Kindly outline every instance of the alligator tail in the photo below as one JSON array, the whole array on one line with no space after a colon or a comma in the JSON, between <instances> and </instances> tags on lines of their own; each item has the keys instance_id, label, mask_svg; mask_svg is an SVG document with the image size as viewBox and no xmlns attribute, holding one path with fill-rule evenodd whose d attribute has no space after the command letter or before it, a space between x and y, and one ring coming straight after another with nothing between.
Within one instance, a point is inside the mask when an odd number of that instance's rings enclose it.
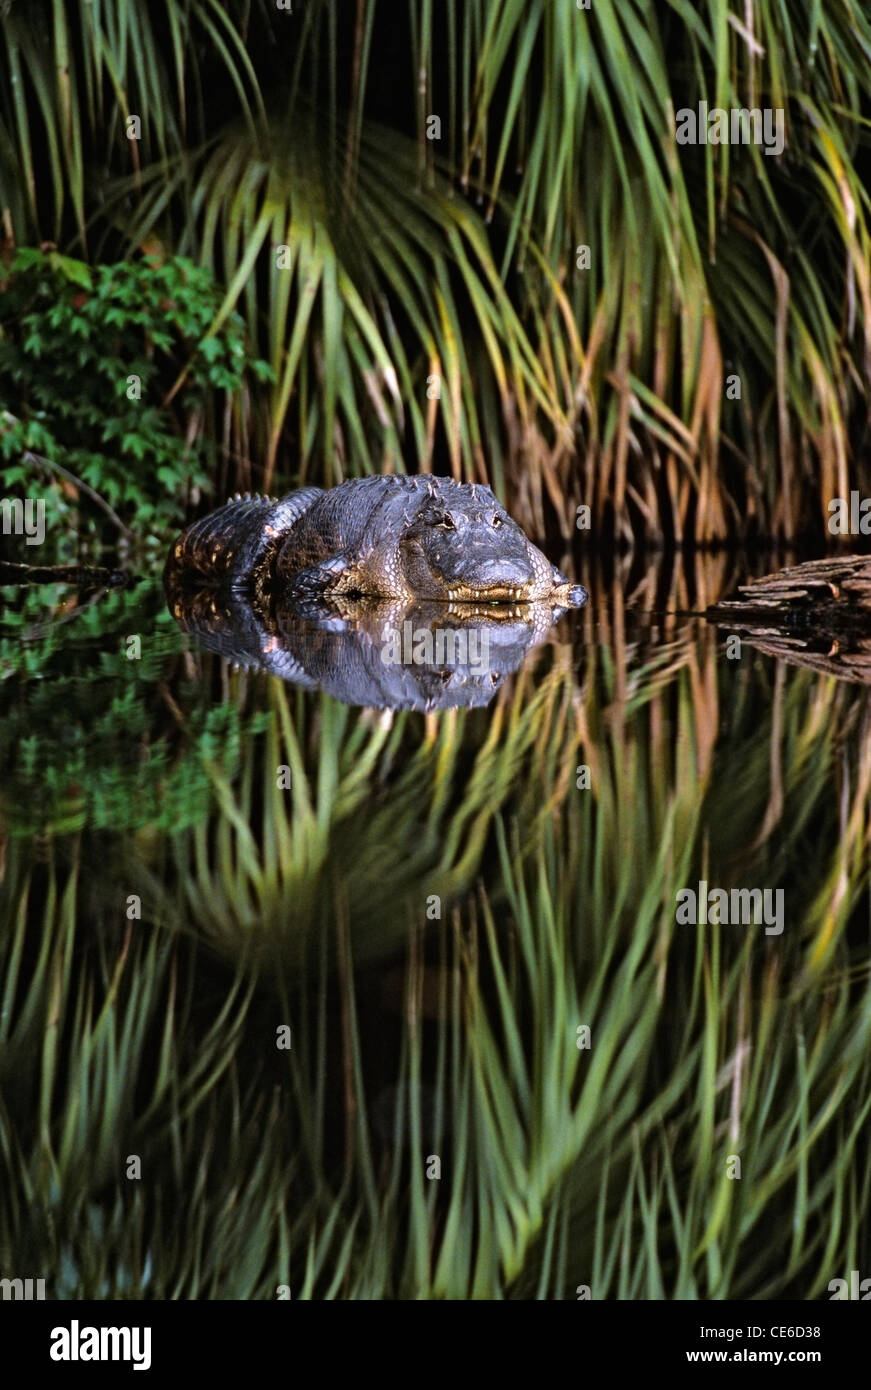
<instances>
[{"instance_id":1,"label":"alligator tail","mask_svg":"<svg viewBox=\"0 0 871 1390\"><path fill-rule=\"evenodd\" d=\"M216 586L224 584L261 587L266 577L271 555L302 515L321 494L322 489L311 487L298 490L279 500L251 494L237 495L222 507L189 526L178 538L171 551L166 570L166 582Z\"/></svg>"}]
</instances>

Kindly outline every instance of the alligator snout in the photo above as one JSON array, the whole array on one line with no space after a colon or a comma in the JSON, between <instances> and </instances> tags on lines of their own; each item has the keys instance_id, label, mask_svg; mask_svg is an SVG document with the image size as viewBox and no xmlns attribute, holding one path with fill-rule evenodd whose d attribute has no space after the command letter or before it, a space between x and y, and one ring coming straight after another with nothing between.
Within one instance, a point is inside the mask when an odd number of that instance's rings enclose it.
<instances>
[{"instance_id":1,"label":"alligator snout","mask_svg":"<svg viewBox=\"0 0 871 1390\"><path fill-rule=\"evenodd\" d=\"M533 582L534 576L531 566L523 559L511 557L496 557L474 563L470 577L476 586L485 589L497 588L504 589L526 588Z\"/></svg>"}]
</instances>

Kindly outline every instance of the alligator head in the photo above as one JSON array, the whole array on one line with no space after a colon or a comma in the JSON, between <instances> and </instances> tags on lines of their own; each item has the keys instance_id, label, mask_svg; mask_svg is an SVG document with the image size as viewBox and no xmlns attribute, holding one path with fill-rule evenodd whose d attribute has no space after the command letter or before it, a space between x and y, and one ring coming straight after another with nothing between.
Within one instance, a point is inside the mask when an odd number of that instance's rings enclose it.
<instances>
[{"instance_id":1,"label":"alligator head","mask_svg":"<svg viewBox=\"0 0 871 1390\"><path fill-rule=\"evenodd\" d=\"M586 600L586 592L572 583L528 539L519 525L510 517L487 486L475 484L442 485L425 496L398 539L398 561L406 592L418 598L469 603L550 601L576 607Z\"/></svg>"}]
</instances>

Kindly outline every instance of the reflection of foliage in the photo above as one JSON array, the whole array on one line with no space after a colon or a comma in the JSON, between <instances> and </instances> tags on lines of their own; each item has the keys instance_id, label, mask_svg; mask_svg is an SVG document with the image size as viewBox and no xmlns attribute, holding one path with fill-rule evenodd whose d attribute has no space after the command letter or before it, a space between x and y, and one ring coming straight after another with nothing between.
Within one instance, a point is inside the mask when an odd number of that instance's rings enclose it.
<instances>
[{"instance_id":1,"label":"reflection of foliage","mask_svg":"<svg viewBox=\"0 0 871 1390\"><path fill-rule=\"evenodd\" d=\"M400 718L392 729L307 696L275 699L266 740L244 741L236 771L219 777L209 824L144 845L87 833L44 848L38 865L22 840L9 845L0 898L0 1147L15 1158L0 1194L0 1260L42 1270L61 1296L264 1297L289 1283L295 1297L571 1297L582 1283L598 1298L814 1297L858 1260L868 1209L866 1117L871 1100L871 976L852 951L850 915L864 880L865 805L870 770L860 691L833 703L803 672L774 703L783 786L770 787L770 692L727 664L718 671L711 631L664 677L661 661L635 672L628 700L609 654L591 650L583 694L566 666L488 711L441 718L435 737L421 719ZM802 880L789 879L787 931L776 941L739 927L677 928L674 893L701 873L724 884L741 840L755 840L754 881L777 886L801 859ZM285 968L248 976L259 910L275 901L274 930L293 926L307 865L313 883L326 862L340 881L308 924L306 985ZM378 819L381 943L408 940L409 970L391 998L371 934L351 839L335 859L334 831L347 815L359 826L359 855L374 858L365 824ZM442 866L461 863L431 938L420 940L440 849ZM174 858L179 896L130 875L139 854L158 863L162 844ZM190 939L189 925L235 960L229 973ZM275 796L274 762L280 752L293 767L293 792ZM711 748L720 694L730 722L720 753ZM143 921L125 923L125 895L141 890ZM594 772L590 790L576 790L573 769L583 760ZM292 1050L276 1051L276 1022L293 1026ZM143 1182L126 1180L128 1153L143 1156ZM731 816L728 843L712 835L727 801ZM442 1157L441 1182L424 1178L428 1154ZM741 1155L742 1181L729 1181L726 1158ZM833 873L846 874L836 905L827 891ZM589 1052L575 1046L581 1024L593 1030ZM838 772L840 739L856 775ZM293 893L282 879L300 867Z\"/></svg>"},{"instance_id":2,"label":"reflection of foliage","mask_svg":"<svg viewBox=\"0 0 871 1390\"><path fill-rule=\"evenodd\" d=\"M72 830L87 824L97 828L180 827L196 821L206 812L212 791L207 765L215 764L231 776L238 764L243 723L232 703L212 705L202 687L189 682L184 738L180 736L159 694L166 656L179 650L183 642L159 594L149 589L137 600L128 592L109 592L71 617L44 621L53 593L44 589L21 592L16 606L5 609L0 634L0 766L3 786L2 819L14 832ZM137 633L141 638L141 658L128 659L127 639ZM243 727L250 732L262 724L256 714Z\"/></svg>"},{"instance_id":3,"label":"reflection of foliage","mask_svg":"<svg viewBox=\"0 0 871 1390\"><path fill-rule=\"evenodd\" d=\"M241 318L233 313L211 333L221 299L208 272L179 257L158 265L147 260L93 267L57 254L20 248L0 285L0 395L11 409L0 415L0 457L7 460L4 483L32 491L33 466L20 458L26 449L64 467L99 493L122 517L133 518L140 533L156 523L167 524L181 515L190 488L207 485L202 443L202 416L213 392L237 392L248 368L259 374L269 370L246 351ZM177 418L162 404L183 370L185 378L176 395Z\"/></svg>"}]
</instances>

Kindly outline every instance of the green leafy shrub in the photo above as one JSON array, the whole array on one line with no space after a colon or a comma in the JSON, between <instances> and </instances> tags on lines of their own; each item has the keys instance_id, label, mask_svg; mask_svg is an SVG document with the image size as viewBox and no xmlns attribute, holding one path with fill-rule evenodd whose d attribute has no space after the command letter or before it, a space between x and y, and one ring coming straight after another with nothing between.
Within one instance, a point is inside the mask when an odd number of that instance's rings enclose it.
<instances>
[{"instance_id":1,"label":"green leafy shrub","mask_svg":"<svg viewBox=\"0 0 871 1390\"><path fill-rule=\"evenodd\" d=\"M0 282L0 453L5 462L4 485L32 492L35 460L25 457L28 451L65 469L101 495L125 522L135 521L137 533L178 522L192 490L214 485L214 472L205 462L214 434L206 427L217 411L214 392L239 393L247 373L268 379L271 370L247 350L242 319L236 312L217 320L222 297L209 272L178 256L162 262L151 258L94 267L51 251L21 247ZM82 531L84 517L76 517L76 528Z\"/></svg>"}]
</instances>

